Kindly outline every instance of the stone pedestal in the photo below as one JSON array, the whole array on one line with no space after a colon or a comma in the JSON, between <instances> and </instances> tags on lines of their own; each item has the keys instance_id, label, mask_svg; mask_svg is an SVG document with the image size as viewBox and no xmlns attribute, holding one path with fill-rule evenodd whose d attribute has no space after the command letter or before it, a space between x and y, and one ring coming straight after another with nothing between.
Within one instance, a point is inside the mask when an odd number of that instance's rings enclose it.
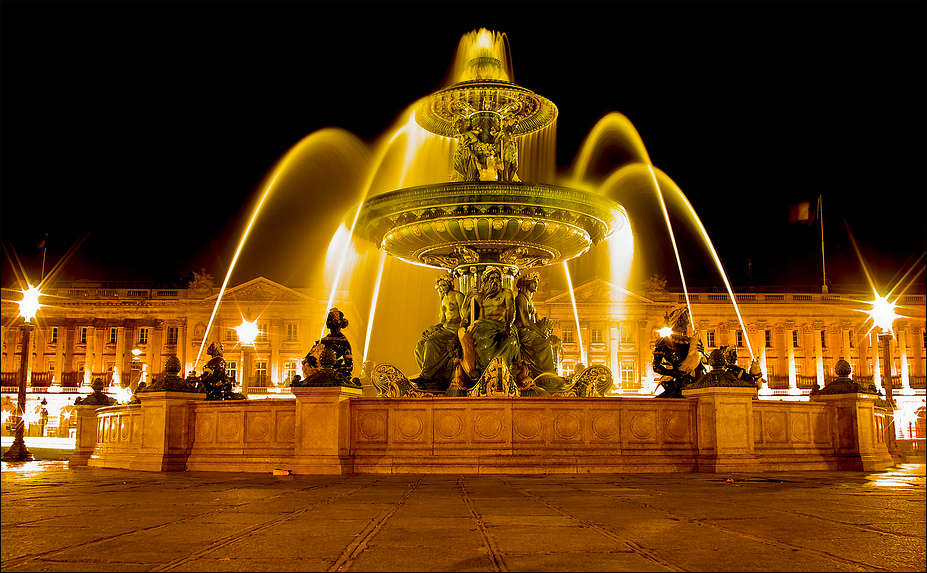
<instances>
[{"instance_id":1,"label":"stone pedestal","mask_svg":"<svg viewBox=\"0 0 927 573\"><path fill-rule=\"evenodd\" d=\"M852 471L878 471L893 466L894 462L885 442L884 424L879 423L875 404L877 396L873 394L852 392L847 393L816 395L811 398L814 402L826 403L832 407L832 441L837 460L837 469Z\"/></svg>"},{"instance_id":2,"label":"stone pedestal","mask_svg":"<svg viewBox=\"0 0 927 573\"><path fill-rule=\"evenodd\" d=\"M141 402L143 423L141 448L129 465L129 469L145 471L183 471L193 442L193 415L192 402L205 401L205 394L166 391L164 392L147 392L136 394Z\"/></svg>"},{"instance_id":3,"label":"stone pedestal","mask_svg":"<svg viewBox=\"0 0 927 573\"><path fill-rule=\"evenodd\" d=\"M78 405L74 407L76 419L76 436L75 449L69 459L69 466L87 466L89 460L93 453L97 443L98 421L96 415L96 410L103 406L86 406Z\"/></svg>"},{"instance_id":4,"label":"stone pedestal","mask_svg":"<svg viewBox=\"0 0 927 573\"><path fill-rule=\"evenodd\" d=\"M361 397L363 391L359 388L335 386L331 387L293 387L291 390L296 399L296 431L293 463L290 469L294 474L329 474L339 475L353 473L354 469L350 449L351 441L350 398Z\"/></svg>"},{"instance_id":5,"label":"stone pedestal","mask_svg":"<svg viewBox=\"0 0 927 573\"><path fill-rule=\"evenodd\" d=\"M750 472L763 471L755 453L753 399L757 392L755 388L743 387L709 387L683 390L684 397L697 399L696 418L698 454L697 459L698 471L709 473L740 472Z\"/></svg>"}]
</instances>

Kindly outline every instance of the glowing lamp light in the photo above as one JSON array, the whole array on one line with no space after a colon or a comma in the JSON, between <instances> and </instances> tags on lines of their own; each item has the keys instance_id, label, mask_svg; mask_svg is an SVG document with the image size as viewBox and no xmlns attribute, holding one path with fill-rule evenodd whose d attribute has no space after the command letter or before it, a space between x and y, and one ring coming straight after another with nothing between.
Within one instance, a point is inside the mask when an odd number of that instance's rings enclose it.
<instances>
[{"instance_id":1,"label":"glowing lamp light","mask_svg":"<svg viewBox=\"0 0 927 573\"><path fill-rule=\"evenodd\" d=\"M245 346L252 346L260 332L257 326L256 322L249 322L243 318L242 324L234 328L237 332L240 343Z\"/></svg>"},{"instance_id":2,"label":"glowing lamp light","mask_svg":"<svg viewBox=\"0 0 927 573\"><path fill-rule=\"evenodd\" d=\"M9 420L11 416L11 412L7 410L3 410L1 415L0 413L0 423L6 424Z\"/></svg>"},{"instance_id":3,"label":"glowing lamp light","mask_svg":"<svg viewBox=\"0 0 927 573\"><path fill-rule=\"evenodd\" d=\"M672 328L667 326L661 328L656 331L661 338L667 338L672 336L673 332Z\"/></svg>"},{"instance_id":4,"label":"glowing lamp light","mask_svg":"<svg viewBox=\"0 0 927 573\"><path fill-rule=\"evenodd\" d=\"M895 319L900 317L895 313L896 303L887 301L887 297L882 297L875 293L875 300L871 303L873 308L869 311L869 315L873 322L873 326L881 328L882 332L888 334L892 333L892 325Z\"/></svg>"},{"instance_id":5,"label":"glowing lamp light","mask_svg":"<svg viewBox=\"0 0 927 573\"><path fill-rule=\"evenodd\" d=\"M42 306L38 300L41 293L39 289L29 284L27 290L23 290L23 299L18 303L20 307L19 315L24 318L26 322L30 322L36 315L38 309Z\"/></svg>"},{"instance_id":6,"label":"glowing lamp light","mask_svg":"<svg viewBox=\"0 0 927 573\"><path fill-rule=\"evenodd\" d=\"M142 354L142 350L136 346L130 351L135 359L139 359L137 358Z\"/></svg>"}]
</instances>

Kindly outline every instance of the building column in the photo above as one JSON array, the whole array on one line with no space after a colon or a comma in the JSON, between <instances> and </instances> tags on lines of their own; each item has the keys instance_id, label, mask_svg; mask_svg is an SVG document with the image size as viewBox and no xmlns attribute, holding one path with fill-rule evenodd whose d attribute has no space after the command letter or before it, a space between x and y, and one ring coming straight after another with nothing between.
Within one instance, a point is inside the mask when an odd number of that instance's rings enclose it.
<instances>
[{"instance_id":1,"label":"building column","mask_svg":"<svg viewBox=\"0 0 927 573\"><path fill-rule=\"evenodd\" d=\"M653 394L656 386L655 377L652 364L654 337L650 334L653 329L646 318L637 320L638 330L638 372L641 383L641 387L642 393L649 394Z\"/></svg>"},{"instance_id":2,"label":"building column","mask_svg":"<svg viewBox=\"0 0 927 573\"><path fill-rule=\"evenodd\" d=\"M867 337L870 341L869 348L872 355L872 370L873 382L877 388L884 390L884 386L882 378L881 352L878 351L880 346L877 342L877 334L871 331Z\"/></svg>"},{"instance_id":3,"label":"building column","mask_svg":"<svg viewBox=\"0 0 927 573\"><path fill-rule=\"evenodd\" d=\"M911 389L909 375L907 357L907 344L908 326L905 320L896 321L897 332L896 336L900 357L900 374L902 386L902 390L907 391Z\"/></svg>"},{"instance_id":4,"label":"building column","mask_svg":"<svg viewBox=\"0 0 927 573\"><path fill-rule=\"evenodd\" d=\"M826 332L822 321L815 321L812 326L812 335L814 339L815 369L816 382L821 389L825 386L824 375L823 353L822 334Z\"/></svg>"},{"instance_id":5,"label":"building column","mask_svg":"<svg viewBox=\"0 0 927 573\"><path fill-rule=\"evenodd\" d=\"M914 374L917 376L924 376L925 374L923 367L923 348L921 343L922 332L921 327L916 326L907 330L909 331L914 342L911 346L912 356L914 364Z\"/></svg>"},{"instance_id":6,"label":"building column","mask_svg":"<svg viewBox=\"0 0 927 573\"><path fill-rule=\"evenodd\" d=\"M787 322L785 327L786 343L787 347L789 387L789 394L798 394L795 366L795 346L793 340L794 340L795 324L794 322Z\"/></svg>"}]
</instances>

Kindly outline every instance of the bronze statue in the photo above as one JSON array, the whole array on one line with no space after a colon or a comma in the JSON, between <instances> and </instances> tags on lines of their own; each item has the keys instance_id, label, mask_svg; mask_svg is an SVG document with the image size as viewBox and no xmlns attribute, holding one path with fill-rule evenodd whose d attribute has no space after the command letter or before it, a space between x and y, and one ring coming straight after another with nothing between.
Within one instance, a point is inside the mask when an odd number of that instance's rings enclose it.
<instances>
[{"instance_id":1,"label":"bronze statue","mask_svg":"<svg viewBox=\"0 0 927 573\"><path fill-rule=\"evenodd\" d=\"M461 322L462 326L460 337L464 352L463 369L471 379L479 378L493 358L501 357L507 368L511 369L516 360L520 359L517 333L513 325L515 314L515 304L513 291L502 286L501 271L495 267L488 267L482 274L480 287L467 295L464 301L464 311Z\"/></svg>"},{"instance_id":2,"label":"bronze statue","mask_svg":"<svg viewBox=\"0 0 927 573\"><path fill-rule=\"evenodd\" d=\"M476 146L479 141L480 127L471 127L470 119L460 117L455 124L457 146L454 158L454 179L460 181L479 181L481 165L478 160Z\"/></svg>"},{"instance_id":3,"label":"bronze statue","mask_svg":"<svg viewBox=\"0 0 927 573\"><path fill-rule=\"evenodd\" d=\"M672 329L672 334L659 340L653 352L653 371L662 376L659 382L664 391L656 397L665 398L683 398L682 389L697 380L704 374L707 361L701 341L695 336L688 336L689 316L687 307L680 307L667 314L664 324Z\"/></svg>"},{"instance_id":4,"label":"bronze statue","mask_svg":"<svg viewBox=\"0 0 927 573\"><path fill-rule=\"evenodd\" d=\"M75 399L74 405L95 406L107 406L115 404L117 400L108 396L104 392L106 385L102 378L98 377L91 382L92 393L85 397L79 397Z\"/></svg>"},{"instance_id":5,"label":"bronze statue","mask_svg":"<svg viewBox=\"0 0 927 573\"><path fill-rule=\"evenodd\" d=\"M207 349L207 354L211 357L204 366L202 375L194 379L197 391L206 393L206 400L220 400L245 399L242 394L233 392L232 383L227 374L227 366L223 355L224 348L221 342L212 342Z\"/></svg>"},{"instance_id":6,"label":"bronze statue","mask_svg":"<svg viewBox=\"0 0 927 573\"><path fill-rule=\"evenodd\" d=\"M554 360L550 338L552 329L548 319L538 320L533 301L533 296L539 286L539 273L535 272L521 277L517 281L518 293L515 299L516 311L514 321L514 325L517 330L520 345L521 359L527 367L529 375L534 378L543 373L557 373L556 366Z\"/></svg>"},{"instance_id":7,"label":"bronze statue","mask_svg":"<svg viewBox=\"0 0 927 573\"><path fill-rule=\"evenodd\" d=\"M746 382L756 385L762 376L762 372L756 359L752 359L749 371L737 365L738 355L737 346L722 346L720 348L725 361L725 370L737 378Z\"/></svg>"},{"instance_id":8,"label":"bronze statue","mask_svg":"<svg viewBox=\"0 0 927 573\"><path fill-rule=\"evenodd\" d=\"M433 386L441 390L446 390L454 378L463 352L458 337L461 320L461 309L464 303L464 294L454 289L452 275L438 277L435 284L441 299L440 322L423 332L415 350L416 360L421 370L420 376L412 381L417 387Z\"/></svg>"},{"instance_id":9,"label":"bronze statue","mask_svg":"<svg viewBox=\"0 0 927 573\"><path fill-rule=\"evenodd\" d=\"M326 321L326 325L329 330L329 334L318 340L304 358L302 362L303 379L291 382L291 386L348 386L360 388L360 379L352 378L353 364L353 357L350 343L341 331L348 326L348 321L337 307L332 307L329 311Z\"/></svg>"}]
</instances>

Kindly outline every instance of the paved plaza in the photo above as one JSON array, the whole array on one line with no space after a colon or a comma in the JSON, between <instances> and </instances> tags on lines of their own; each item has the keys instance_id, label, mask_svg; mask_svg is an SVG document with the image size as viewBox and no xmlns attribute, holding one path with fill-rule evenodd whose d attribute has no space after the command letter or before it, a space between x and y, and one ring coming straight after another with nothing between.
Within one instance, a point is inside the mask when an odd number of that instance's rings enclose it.
<instances>
[{"instance_id":1,"label":"paved plaza","mask_svg":"<svg viewBox=\"0 0 927 573\"><path fill-rule=\"evenodd\" d=\"M312 476L192 472L146 473L94 468L68 468L66 461L47 460L2 466L2 571L925 571L925 464L904 464L883 472L796 472L743 474L471 475L380 475Z\"/></svg>"}]
</instances>

